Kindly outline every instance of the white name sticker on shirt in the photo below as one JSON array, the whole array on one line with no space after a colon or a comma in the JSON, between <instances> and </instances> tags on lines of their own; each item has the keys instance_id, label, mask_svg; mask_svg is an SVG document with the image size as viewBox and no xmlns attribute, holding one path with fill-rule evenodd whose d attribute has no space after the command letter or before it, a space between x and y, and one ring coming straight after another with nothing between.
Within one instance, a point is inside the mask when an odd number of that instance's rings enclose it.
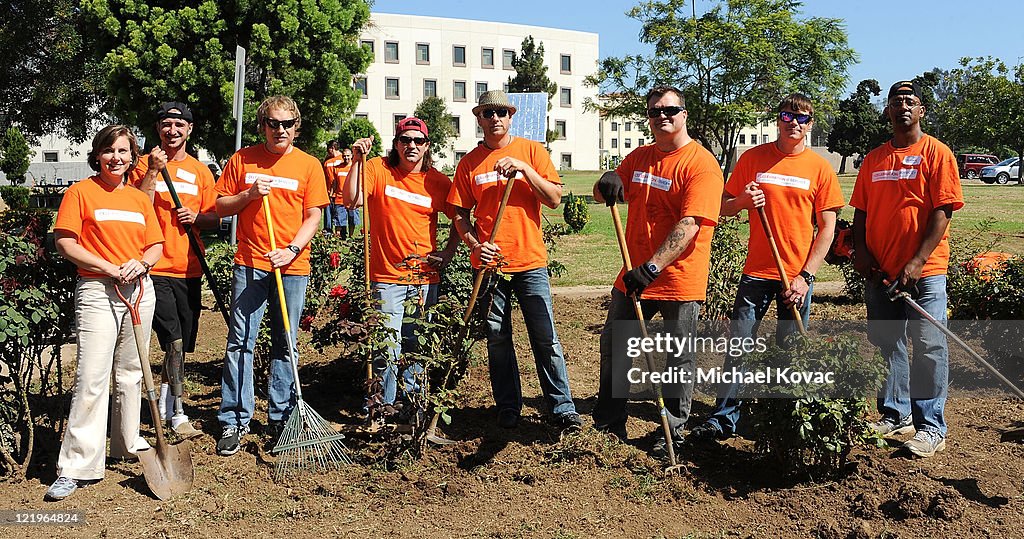
<instances>
[{"instance_id":1,"label":"white name sticker on shirt","mask_svg":"<svg viewBox=\"0 0 1024 539\"><path fill-rule=\"evenodd\" d=\"M385 187L385 195L411 204L427 208L432 208L432 199L426 196L414 193L389 185Z\"/></svg>"},{"instance_id":2,"label":"white name sticker on shirt","mask_svg":"<svg viewBox=\"0 0 1024 539\"><path fill-rule=\"evenodd\" d=\"M145 225L145 219L143 213L112 209L96 209L94 213L94 217L97 222L108 221L113 221L130 222Z\"/></svg>"},{"instance_id":3,"label":"white name sticker on shirt","mask_svg":"<svg viewBox=\"0 0 1024 539\"><path fill-rule=\"evenodd\" d=\"M172 182L176 192L180 194L187 194L197 196L198 194L198 186L192 183L176 182ZM157 182L154 189L158 192L168 192L166 182Z\"/></svg>"},{"instance_id":4,"label":"white name sticker on shirt","mask_svg":"<svg viewBox=\"0 0 1024 539\"><path fill-rule=\"evenodd\" d=\"M340 180L340 178L345 178L348 176L349 172L350 171L339 171L338 173L337 171L337 176Z\"/></svg>"},{"instance_id":5,"label":"white name sticker on shirt","mask_svg":"<svg viewBox=\"0 0 1024 539\"><path fill-rule=\"evenodd\" d=\"M293 191L297 191L299 186L299 181L294 179L274 176L258 173L247 173L245 177L245 184L252 184L256 182L258 178L267 178L271 180L271 187Z\"/></svg>"},{"instance_id":6,"label":"white name sticker on shirt","mask_svg":"<svg viewBox=\"0 0 1024 539\"><path fill-rule=\"evenodd\" d=\"M637 183L651 186L652 187L667 192L671 188L672 182L671 180L657 176L647 172L635 171L632 178L632 183Z\"/></svg>"},{"instance_id":7,"label":"white name sticker on shirt","mask_svg":"<svg viewBox=\"0 0 1024 539\"><path fill-rule=\"evenodd\" d=\"M898 170L886 170L876 171L872 173L872 182L887 181L897 181L903 179L916 179L918 174L918 169L900 169Z\"/></svg>"},{"instance_id":8,"label":"white name sticker on shirt","mask_svg":"<svg viewBox=\"0 0 1024 539\"><path fill-rule=\"evenodd\" d=\"M809 190L811 181L808 179L792 176L763 172L756 174L756 182L763 184L769 184L805 190Z\"/></svg>"},{"instance_id":9,"label":"white name sticker on shirt","mask_svg":"<svg viewBox=\"0 0 1024 539\"><path fill-rule=\"evenodd\" d=\"M902 164L911 166L920 164L922 161L922 156L918 155L908 155L903 158Z\"/></svg>"},{"instance_id":10,"label":"white name sticker on shirt","mask_svg":"<svg viewBox=\"0 0 1024 539\"><path fill-rule=\"evenodd\" d=\"M474 178L476 185L482 185L490 183L494 183L505 177L500 175L495 171L491 171L486 173L476 175ZM525 176L520 172L518 170L514 176L514 179L521 179Z\"/></svg>"},{"instance_id":11,"label":"white name sticker on shirt","mask_svg":"<svg viewBox=\"0 0 1024 539\"><path fill-rule=\"evenodd\" d=\"M178 167L176 174L176 178L181 179L194 184L196 181L196 175L189 171L179 168Z\"/></svg>"}]
</instances>

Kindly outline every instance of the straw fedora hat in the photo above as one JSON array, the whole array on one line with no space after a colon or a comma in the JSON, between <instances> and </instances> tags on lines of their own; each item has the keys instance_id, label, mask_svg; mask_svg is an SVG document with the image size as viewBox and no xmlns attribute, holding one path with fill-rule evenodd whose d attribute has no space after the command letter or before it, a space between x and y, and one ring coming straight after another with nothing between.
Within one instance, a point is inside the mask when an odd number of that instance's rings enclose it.
<instances>
[{"instance_id":1,"label":"straw fedora hat","mask_svg":"<svg viewBox=\"0 0 1024 539\"><path fill-rule=\"evenodd\" d=\"M507 94L503 91L499 90L492 90L482 93L477 104L472 110L473 115L479 115L480 111L490 108L501 108L508 109L511 114L515 114L517 109L510 101Z\"/></svg>"}]
</instances>

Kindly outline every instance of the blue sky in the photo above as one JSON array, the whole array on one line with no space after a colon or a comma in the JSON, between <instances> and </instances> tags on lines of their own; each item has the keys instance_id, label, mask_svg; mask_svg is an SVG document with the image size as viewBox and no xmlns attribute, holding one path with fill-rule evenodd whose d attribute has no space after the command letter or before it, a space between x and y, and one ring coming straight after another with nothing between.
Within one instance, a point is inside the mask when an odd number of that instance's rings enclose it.
<instances>
[{"instance_id":1,"label":"blue sky","mask_svg":"<svg viewBox=\"0 0 1024 539\"><path fill-rule=\"evenodd\" d=\"M1024 62L1024 3L1020 0L986 0L970 2L943 0L894 2L881 0L844 1L840 0L809 0L804 3L803 15L839 18L846 21L850 45L858 52L861 61L849 70L849 90L864 78L876 78L883 88L899 79L909 78L935 67L946 69L956 67L962 56L996 56L1011 66ZM624 15L638 0L520 0L500 2L481 0L441 0L433 2L377 0L371 9L377 12L421 15L494 21L571 29L598 33L600 37L600 57L616 56L651 51L638 43L639 23ZM708 0L697 0L698 13L714 3Z\"/></svg>"}]
</instances>

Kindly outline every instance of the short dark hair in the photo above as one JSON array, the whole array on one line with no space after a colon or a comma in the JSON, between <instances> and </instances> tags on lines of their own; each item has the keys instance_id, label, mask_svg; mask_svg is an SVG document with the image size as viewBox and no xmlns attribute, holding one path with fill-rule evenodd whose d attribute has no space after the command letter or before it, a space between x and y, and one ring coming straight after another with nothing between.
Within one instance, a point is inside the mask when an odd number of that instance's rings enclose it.
<instances>
[{"instance_id":1,"label":"short dark hair","mask_svg":"<svg viewBox=\"0 0 1024 539\"><path fill-rule=\"evenodd\" d=\"M331 139L326 143L326 147L328 150L335 149L335 150L339 149L340 145L340 143L335 139Z\"/></svg>"},{"instance_id":2,"label":"short dark hair","mask_svg":"<svg viewBox=\"0 0 1024 539\"><path fill-rule=\"evenodd\" d=\"M783 100L779 103L777 112L780 112L787 108L797 112L805 111L809 114L813 115L814 109L813 105L809 97L800 93L793 93L782 99Z\"/></svg>"},{"instance_id":3,"label":"short dark hair","mask_svg":"<svg viewBox=\"0 0 1024 539\"><path fill-rule=\"evenodd\" d=\"M131 155L132 161L124 174L126 178L135 167L138 161L140 153L137 138L130 128L124 125L108 125L100 130L93 138L91 149L87 157L87 161L91 169L96 172L100 172L100 166L98 160L99 155L108 148L112 147L113 143L119 138L123 136L127 137L130 145Z\"/></svg>"},{"instance_id":4,"label":"short dark hair","mask_svg":"<svg viewBox=\"0 0 1024 539\"><path fill-rule=\"evenodd\" d=\"M652 98L655 99L659 99L666 94L670 92L676 94L680 101L680 106L684 108L686 107L684 94L681 90L674 86L663 85L657 86L649 90L646 95L644 100L645 106L649 104Z\"/></svg>"}]
</instances>

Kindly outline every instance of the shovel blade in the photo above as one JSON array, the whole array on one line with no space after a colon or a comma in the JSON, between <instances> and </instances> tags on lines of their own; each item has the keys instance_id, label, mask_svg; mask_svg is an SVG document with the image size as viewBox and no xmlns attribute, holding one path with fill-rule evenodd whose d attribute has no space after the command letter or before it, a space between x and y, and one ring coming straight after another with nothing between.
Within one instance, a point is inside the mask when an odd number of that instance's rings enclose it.
<instances>
[{"instance_id":1,"label":"shovel blade","mask_svg":"<svg viewBox=\"0 0 1024 539\"><path fill-rule=\"evenodd\" d=\"M185 493L191 489L194 478L194 471L190 452L191 444L187 439L175 444L167 444L142 451L137 453L143 468L143 474L147 484L154 495L161 500L166 500Z\"/></svg>"}]
</instances>

